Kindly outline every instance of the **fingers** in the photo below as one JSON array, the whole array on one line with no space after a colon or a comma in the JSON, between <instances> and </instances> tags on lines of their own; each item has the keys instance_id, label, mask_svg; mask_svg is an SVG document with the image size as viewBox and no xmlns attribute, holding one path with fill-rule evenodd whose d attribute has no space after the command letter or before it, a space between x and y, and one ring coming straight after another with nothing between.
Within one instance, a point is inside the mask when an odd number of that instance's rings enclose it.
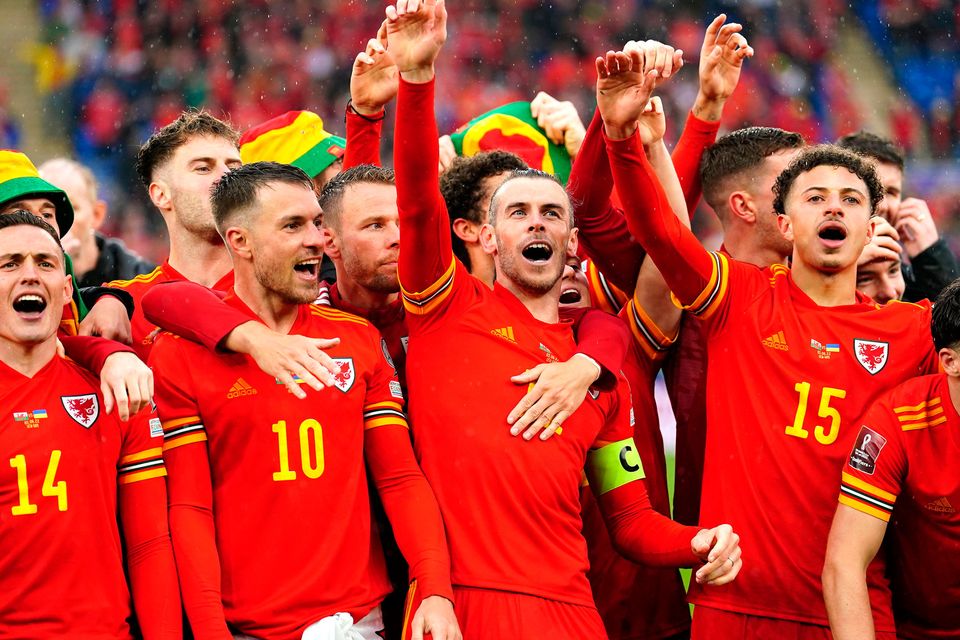
<instances>
[{"instance_id":1,"label":"fingers","mask_svg":"<svg viewBox=\"0 0 960 640\"><path fill-rule=\"evenodd\" d=\"M545 442L555 434L560 435L562 432L562 425L571 414L571 411L561 410L544 428L540 435L540 439Z\"/></svg>"},{"instance_id":2,"label":"fingers","mask_svg":"<svg viewBox=\"0 0 960 640\"><path fill-rule=\"evenodd\" d=\"M717 36L726 19L726 15L722 13L713 19L713 20L708 26L705 32L704 43L704 49L708 49L712 50L713 46L716 44Z\"/></svg>"},{"instance_id":3,"label":"fingers","mask_svg":"<svg viewBox=\"0 0 960 640\"><path fill-rule=\"evenodd\" d=\"M518 384L532 383L537 381L543 371L548 366L545 364L540 364L517 375L511 377L511 381Z\"/></svg>"},{"instance_id":4,"label":"fingers","mask_svg":"<svg viewBox=\"0 0 960 640\"><path fill-rule=\"evenodd\" d=\"M126 386L121 379L121 382L112 389L119 418L123 421L127 421L130 415L129 404L129 399Z\"/></svg>"},{"instance_id":5,"label":"fingers","mask_svg":"<svg viewBox=\"0 0 960 640\"><path fill-rule=\"evenodd\" d=\"M713 544L706 556L707 563L696 572L696 580L702 584L709 580L729 571L731 567L723 567L724 564L731 564L728 560L739 546L739 535L733 532L732 527L726 524L718 526L711 530L701 531L703 535L700 540L701 545L705 542L709 545L711 540Z\"/></svg>"},{"instance_id":6,"label":"fingers","mask_svg":"<svg viewBox=\"0 0 960 640\"><path fill-rule=\"evenodd\" d=\"M538 118L540 114L541 109L552 102L557 102L554 98L545 92L540 91L531 102L531 113L534 118Z\"/></svg>"},{"instance_id":7,"label":"fingers","mask_svg":"<svg viewBox=\"0 0 960 640\"><path fill-rule=\"evenodd\" d=\"M411 624L411 640L423 640L425 623L424 616L418 611Z\"/></svg>"},{"instance_id":8,"label":"fingers","mask_svg":"<svg viewBox=\"0 0 960 640\"><path fill-rule=\"evenodd\" d=\"M57 337L56 342L56 352L59 357L65 357L66 353L65 352L65 348L61 341Z\"/></svg>"},{"instance_id":9,"label":"fingers","mask_svg":"<svg viewBox=\"0 0 960 640\"><path fill-rule=\"evenodd\" d=\"M552 424L552 417L557 414L559 410L556 405L551 403L542 397L530 410L528 414L537 416L523 434L523 438L528 441L533 439L540 431Z\"/></svg>"},{"instance_id":10,"label":"fingers","mask_svg":"<svg viewBox=\"0 0 960 640\"><path fill-rule=\"evenodd\" d=\"M508 424L512 424L511 435L515 436L521 434L542 412L545 406L537 406L542 399L542 391L533 384L535 383L530 383L528 391L508 417ZM513 417L513 422L510 421L509 417Z\"/></svg>"},{"instance_id":11,"label":"fingers","mask_svg":"<svg viewBox=\"0 0 960 640\"><path fill-rule=\"evenodd\" d=\"M449 168L457 156L456 150L450 135L445 135L438 138L439 154L439 169L441 174Z\"/></svg>"},{"instance_id":12,"label":"fingers","mask_svg":"<svg viewBox=\"0 0 960 640\"><path fill-rule=\"evenodd\" d=\"M292 394L297 398L302 400L306 398L306 393L300 387L291 374L287 372L281 372L276 377L287 389Z\"/></svg>"},{"instance_id":13,"label":"fingers","mask_svg":"<svg viewBox=\"0 0 960 640\"><path fill-rule=\"evenodd\" d=\"M115 402L112 390L110 384L105 379L101 378L101 393L103 397L105 414L109 415L112 412Z\"/></svg>"}]
</instances>

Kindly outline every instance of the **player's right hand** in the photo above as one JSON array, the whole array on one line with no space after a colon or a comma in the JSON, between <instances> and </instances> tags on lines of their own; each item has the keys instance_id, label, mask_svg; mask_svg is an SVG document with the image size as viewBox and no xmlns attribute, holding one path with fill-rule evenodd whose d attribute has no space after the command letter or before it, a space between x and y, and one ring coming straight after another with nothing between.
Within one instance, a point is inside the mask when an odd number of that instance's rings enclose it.
<instances>
[{"instance_id":1,"label":"player's right hand","mask_svg":"<svg viewBox=\"0 0 960 640\"><path fill-rule=\"evenodd\" d=\"M608 51L604 56L596 58L595 64L598 72L597 88L597 105L603 119L607 135L614 139L624 139L633 135L637 127L637 121L649 102L659 71L654 68L645 73L641 56L636 50L629 54L622 52Z\"/></svg>"},{"instance_id":2,"label":"player's right hand","mask_svg":"<svg viewBox=\"0 0 960 640\"><path fill-rule=\"evenodd\" d=\"M352 70L350 85L350 91L353 108L362 115L371 116L381 113L386 104L396 97L398 90L398 76L397 67L391 54L386 50L386 22L379 30L377 38L369 40L365 49L356 56Z\"/></svg>"},{"instance_id":3,"label":"player's right hand","mask_svg":"<svg viewBox=\"0 0 960 640\"><path fill-rule=\"evenodd\" d=\"M449 600L440 596L427 596L421 603L411 623L411 640L423 640L425 633L430 633L433 640L462 640L462 635L454 612L453 603Z\"/></svg>"},{"instance_id":4,"label":"player's right hand","mask_svg":"<svg viewBox=\"0 0 960 640\"><path fill-rule=\"evenodd\" d=\"M694 555L701 559L705 564L696 571L695 578L698 583L716 586L726 584L734 580L742 568L742 554L739 544L740 538L728 524L723 524L710 529L701 529L691 541L691 549Z\"/></svg>"},{"instance_id":5,"label":"player's right hand","mask_svg":"<svg viewBox=\"0 0 960 640\"><path fill-rule=\"evenodd\" d=\"M709 101L725 102L737 87L744 59L753 56L754 52L741 32L743 26L735 22L724 24L727 15L721 13L711 22L706 31L700 54L699 69L699 97Z\"/></svg>"},{"instance_id":6,"label":"player's right hand","mask_svg":"<svg viewBox=\"0 0 960 640\"><path fill-rule=\"evenodd\" d=\"M334 375L338 372L338 368L330 357L323 350L339 345L339 338L324 339L295 335L281 334L258 322L252 321L238 325L228 337L227 347L232 350L250 355L262 371L278 380L297 398L303 399L307 396L294 377L318 391L334 384Z\"/></svg>"},{"instance_id":7,"label":"player's right hand","mask_svg":"<svg viewBox=\"0 0 960 640\"><path fill-rule=\"evenodd\" d=\"M411 82L426 82L433 78L433 65L447 37L446 24L447 15L444 0L397 0L396 4L389 5L385 11L388 48L395 60L402 77Z\"/></svg>"},{"instance_id":8,"label":"player's right hand","mask_svg":"<svg viewBox=\"0 0 960 640\"><path fill-rule=\"evenodd\" d=\"M125 352L116 352L107 357L100 372L101 390L104 400L104 411L110 414L115 405L120 419L126 421L142 409L152 404L154 391L153 371L133 353Z\"/></svg>"}]
</instances>

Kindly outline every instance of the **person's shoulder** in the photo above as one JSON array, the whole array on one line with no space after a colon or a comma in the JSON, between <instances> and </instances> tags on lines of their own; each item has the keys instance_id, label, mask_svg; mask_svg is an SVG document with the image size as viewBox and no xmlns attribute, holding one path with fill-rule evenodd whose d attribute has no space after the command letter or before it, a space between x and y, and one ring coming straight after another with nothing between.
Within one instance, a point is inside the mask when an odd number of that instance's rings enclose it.
<instances>
[{"instance_id":1,"label":"person's shoulder","mask_svg":"<svg viewBox=\"0 0 960 640\"><path fill-rule=\"evenodd\" d=\"M932 303L928 300L923 300L915 302L911 302L900 300L893 300L883 305L877 305L877 309L888 315L896 315L906 317L915 317L929 314L932 308Z\"/></svg>"},{"instance_id":2,"label":"person's shoulder","mask_svg":"<svg viewBox=\"0 0 960 640\"><path fill-rule=\"evenodd\" d=\"M86 386L93 390L98 391L100 386L100 379L98 374L86 368L68 357L62 357L58 355L56 365L50 372L58 378L55 384L81 387Z\"/></svg>"},{"instance_id":3,"label":"person's shoulder","mask_svg":"<svg viewBox=\"0 0 960 640\"><path fill-rule=\"evenodd\" d=\"M333 307L320 304L308 304L304 310L309 319L309 326L315 334L311 337L339 337L341 342L357 340L370 340L380 334L372 323L366 319L359 316Z\"/></svg>"},{"instance_id":4,"label":"person's shoulder","mask_svg":"<svg viewBox=\"0 0 960 640\"><path fill-rule=\"evenodd\" d=\"M931 375L919 376L906 381L893 389L882 402L888 410L900 432L907 433L915 432L946 423L948 414L948 407L944 406L945 402L950 402L949 394L945 392L945 374L940 373Z\"/></svg>"}]
</instances>

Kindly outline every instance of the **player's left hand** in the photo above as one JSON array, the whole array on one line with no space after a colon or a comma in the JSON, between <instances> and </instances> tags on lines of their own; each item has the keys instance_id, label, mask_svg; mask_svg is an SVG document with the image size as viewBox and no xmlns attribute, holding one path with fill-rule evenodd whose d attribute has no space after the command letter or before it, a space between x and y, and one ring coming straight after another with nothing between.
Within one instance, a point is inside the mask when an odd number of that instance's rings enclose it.
<instances>
[{"instance_id":1,"label":"player's left hand","mask_svg":"<svg viewBox=\"0 0 960 640\"><path fill-rule=\"evenodd\" d=\"M597 105L602 117L607 135L614 139L624 139L633 135L637 127L637 121L646 107L653 91L659 72L656 68L644 71L642 55L635 51L631 53L608 51L604 56L596 58L595 63L598 74L596 89L597 97Z\"/></svg>"},{"instance_id":2,"label":"player's left hand","mask_svg":"<svg viewBox=\"0 0 960 640\"><path fill-rule=\"evenodd\" d=\"M744 60L755 53L741 33L742 25L735 23L725 23L726 15L721 13L711 22L706 31L700 54L699 67L699 90L693 113L702 119L714 121L721 119L723 105L733 92L738 84Z\"/></svg>"},{"instance_id":3,"label":"player's left hand","mask_svg":"<svg viewBox=\"0 0 960 640\"><path fill-rule=\"evenodd\" d=\"M532 116L537 119L538 125L545 130L548 138L556 144L563 144L571 158L575 158L585 138L586 129L573 103L569 101L560 101L541 90L530 103Z\"/></svg>"},{"instance_id":4,"label":"player's left hand","mask_svg":"<svg viewBox=\"0 0 960 640\"><path fill-rule=\"evenodd\" d=\"M423 640L425 633L431 633L433 640L462 640L462 635L454 612L453 603L449 600L440 596L429 596L424 598L415 614L411 624L412 640Z\"/></svg>"},{"instance_id":5,"label":"player's left hand","mask_svg":"<svg viewBox=\"0 0 960 640\"><path fill-rule=\"evenodd\" d=\"M425 83L433 78L433 67L447 36L446 24L447 14L443 0L397 0L396 4L389 5L385 10L388 48L393 56L402 77L408 81L416 83Z\"/></svg>"},{"instance_id":6,"label":"player's left hand","mask_svg":"<svg viewBox=\"0 0 960 640\"><path fill-rule=\"evenodd\" d=\"M130 344L132 339L132 330L126 307L119 300L112 296L104 295L99 298L79 325L79 335L90 336L98 336L126 344Z\"/></svg>"},{"instance_id":7,"label":"player's left hand","mask_svg":"<svg viewBox=\"0 0 960 640\"><path fill-rule=\"evenodd\" d=\"M368 41L366 48L356 56L353 66L350 83L350 91L353 107L362 115L373 116L381 113L386 104L396 97L398 91L399 83L397 67L390 52L386 48L386 22L384 22L375 38Z\"/></svg>"},{"instance_id":8,"label":"player's left hand","mask_svg":"<svg viewBox=\"0 0 960 640\"><path fill-rule=\"evenodd\" d=\"M588 358L574 356L565 362L541 364L510 379L514 384L528 384L528 391L506 418L511 426L511 435L515 436L523 433L523 439L530 440L540 432L540 440L546 440L556 433L561 432L562 423L580 407L591 385L599 378L598 365Z\"/></svg>"},{"instance_id":9,"label":"player's left hand","mask_svg":"<svg viewBox=\"0 0 960 640\"><path fill-rule=\"evenodd\" d=\"M152 405L154 390L154 378L152 370L133 353L125 352L116 352L107 357L100 372L101 390L104 400L104 410L108 415L116 404L119 419L125 421L145 407Z\"/></svg>"},{"instance_id":10,"label":"player's left hand","mask_svg":"<svg viewBox=\"0 0 960 640\"><path fill-rule=\"evenodd\" d=\"M733 581L742 568L741 550L739 544L740 538L728 524L723 524L710 529L701 529L691 541L691 549L694 555L701 559L705 564L696 571L695 578L698 583L719 586Z\"/></svg>"},{"instance_id":11,"label":"player's left hand","mask_svg":"<svg viewBox=\"0 0 960 640\"><path fill-rule=\"evenodd\" d=\"M905 198L897 211L896 228L899 233L901 242L909 257L914 258L935 243L940 237L927 203L923 200L916 198Z\"/></svg>"}]
</instances>

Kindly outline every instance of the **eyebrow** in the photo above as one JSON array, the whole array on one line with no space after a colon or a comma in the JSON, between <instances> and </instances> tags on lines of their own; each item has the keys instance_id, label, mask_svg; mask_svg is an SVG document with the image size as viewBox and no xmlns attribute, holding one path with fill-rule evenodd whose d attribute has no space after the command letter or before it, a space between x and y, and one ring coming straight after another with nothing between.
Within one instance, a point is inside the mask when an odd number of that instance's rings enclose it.
<instances>
[{"instance_id":1,"label":"eyebrow","mask_svg":"<svg viewBox=\"0 0 960 640\"><path fill-rule=\"evenodd\" d=\"M840 193L848 193L852 192L857 194L863 197L867 197L864 193L858 189L853 187L844 187L839 189ZM815 190L818 191L828 191L832 190L828 187L818 186L812 186L804 190L804 193Z\"/></svg>"},{"instance_id":2,"label":"eyebrow","mask_svg":"<svg viewBox=\"0 0 960 640\"><path fill-rule=\"evenodd\" d=\"M520 208L527 208L533 205L529 202L514 202L507 205L507 209ZM565 210L562 204L556 203L543 203L540 208L543 209L556 209Z\"/></svg>"},{"instance_id":3,"label":"eyebrow","mask_svg":"<svg viewBox=\"0 0 960 640\"><path fill-rule=\"evenodd\" d=\"M23 261L28 255L33 255L36 259L41 260L56 261L57 257L54 253L43 252L29 253L11 253L0 255L0 261L15 260Z\"/></svg>"}]
</instances>

